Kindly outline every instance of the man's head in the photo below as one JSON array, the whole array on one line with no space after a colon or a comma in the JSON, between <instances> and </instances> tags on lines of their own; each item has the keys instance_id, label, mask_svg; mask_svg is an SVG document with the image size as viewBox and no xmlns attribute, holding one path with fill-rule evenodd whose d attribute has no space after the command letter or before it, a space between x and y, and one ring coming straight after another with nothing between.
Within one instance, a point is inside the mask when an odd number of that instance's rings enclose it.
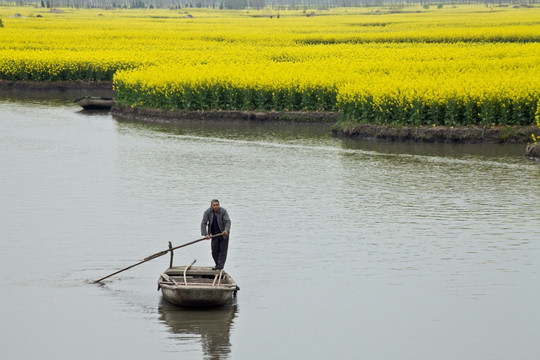
<instances>
[{"instance_id":1,"label":"man's head","mask_svg":"<svg viewBox=\"0 0 540 360\"><path fill-rule=\"evenodd\" d=\"M213 212L217 212L220 206L219 201L220 200L214 199L211 202L211 207Z\"/></svg>"}]
</instances>

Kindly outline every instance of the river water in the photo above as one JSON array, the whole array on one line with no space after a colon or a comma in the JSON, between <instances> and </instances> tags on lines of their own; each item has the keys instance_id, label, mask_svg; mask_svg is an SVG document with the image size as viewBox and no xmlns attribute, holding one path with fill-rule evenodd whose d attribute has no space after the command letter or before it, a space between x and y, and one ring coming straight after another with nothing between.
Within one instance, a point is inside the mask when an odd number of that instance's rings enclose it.
<instances>
[{"instance_id":1,"label":"river water","mask_svg":"<svg viewBox=\"0 0 540 360\"><path fill-rule=\"evenodd\" d=\"M0 93L0 290L0 359L361 359L540 359L540 242L540 166L524 158L524 145L399 144L383 142L342 140L331 136L328 125L261 123L186 122L176 126L141 123L102 112L82 112L71 100L81 94L49 92L16 94ZM91 281L134 263L156 252L200 238L199 223L212 198L218 198L232 217L231 239L226 269L241 287L235 302L216 310L185 310L167 304L156 289L159 274L168 267L168 255L121 273L98 286ZM175 251L175 264L212 265L208 241Z\"/></svg>"}]
</instances>

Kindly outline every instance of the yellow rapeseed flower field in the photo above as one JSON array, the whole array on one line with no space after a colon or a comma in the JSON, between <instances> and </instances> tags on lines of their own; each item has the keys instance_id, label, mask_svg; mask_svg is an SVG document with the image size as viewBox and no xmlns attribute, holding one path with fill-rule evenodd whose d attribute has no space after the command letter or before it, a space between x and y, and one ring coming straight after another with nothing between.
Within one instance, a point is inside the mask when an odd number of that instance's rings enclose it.
<instances>
[{"instance_id":1,"label":"yellow rapeseed flower field","mask_svg":"<svg viewBox=\"0 0 540 360\"><path fill-rule=\"evenodd\" d=\"M525 125L534 123L540 95L540 8L523 8L464 6L445 6L441 9L404 8L401 13L390 13L384 9L342 8L315 11L315 16L307 16L303 10L274 11L270 9L241 11L197 9L182 10L88 10L66 9L51 14L47 9L0 7L0 16L5 26L0 29L0 78L14 80L114 80L117 100L123 105L170 109L195 110L274 110L341 111L348 121L389 124L428 125L512 124ZM13 13L19 13L25 17L11 18Z\"/></svg>"}]
</instances>

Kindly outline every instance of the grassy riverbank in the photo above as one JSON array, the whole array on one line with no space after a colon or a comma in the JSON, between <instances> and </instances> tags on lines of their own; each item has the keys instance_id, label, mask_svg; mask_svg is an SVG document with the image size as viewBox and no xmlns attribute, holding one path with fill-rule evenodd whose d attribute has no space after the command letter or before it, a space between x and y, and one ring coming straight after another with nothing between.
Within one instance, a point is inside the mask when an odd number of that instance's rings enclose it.
<instances>
[{"instance_id":1,"label":"grassy riverbank","mask_svg":"<svg viewBox=\"0 0 540 360\"><path fill-rule=\"evenodd\" d=\"M540 129L533 125L525 126L493 126L489 127L469 126L448 127L444 126L396 126L365 124L349 124L339 121L343 115L338 112L316 112L270 111L263 112L251 111L218 110L200 111L164 110L120 105L116 103L112 110L114 114L125 116L145 121L159 123L181 123L185 121L223 120L228 121L255 121L259 122L278 121L333 123L332 132L337 136L353 138L372 139L392 141L421 142L464 143L530 143L532 133L540 137Z\"/></svg>"},{"instance_id":2,"label":"grassy riverbank","mask_svg":"<svg viewBox=\"0 0 540 360\"><path fill-rule=\"evenodd\" d=\"M90 10L68 9L52 13L45 9L0 7L0 16L5 26L0 29L3 41L0 45L0 78L9 81L68 81L113 82L117 101L122 108L155 109L184 112L203 111L230 111L240 113L338 113L342 115L336 129L344 134L366 126L396 128L448 127L514 128L534 125L534 115L539 109L540 85L540 8L514 7L459 6L438 8L409 7L394 11L383 8L345 8L315 11L309 18L303 10L281 11L278 19L271 9L234 11L230 10L188 9L192 18L186 18L186 10ZM10 13L19 13L26 17L10 18Z\"/></svg>"},{"instance_id":3,"label":"grassy riverbank","mask_svg":"<svg viewBox=\"0 0 540 360\"><path fill-rule=\"evenodd\" d=\"M470 126L449 127L445 126L419 126L381 125L348 123L340 120L344 116L340 112L304 111L243 111L225 110L189 111L174 109L167 110L134 106L125 106L115 103L112 110L113 114L156 123L181 123L188 121L222 120L227 121L252 121L263 122L272 121L333 123L332 132L338 136L357 138L365 138L395 141L432 142L477 143L530 143L532 134L540 138L540 129L534 125L524 126L492 126L488 127ZM59 92L64 94L77 92L81 96L80 91L89 91L92 96L113 96L112 83L108 82L63 81L59 82L15 81L0 80L0 93L19 95L23 93ZM527 150L530 157L538 157L538 149L531 145Z\"/></svg>"}]
</instances>

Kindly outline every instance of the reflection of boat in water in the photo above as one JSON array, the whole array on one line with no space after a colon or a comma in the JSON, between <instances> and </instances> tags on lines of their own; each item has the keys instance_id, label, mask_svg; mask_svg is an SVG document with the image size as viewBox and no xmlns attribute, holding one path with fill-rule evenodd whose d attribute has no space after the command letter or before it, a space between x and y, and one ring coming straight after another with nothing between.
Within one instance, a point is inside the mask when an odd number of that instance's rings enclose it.
<instances>
[{"instance_id":1,"label":"reflection of boat in water","mask_svg":"<svg viewBox=\"0 0 540 360\"><path fill-rule=\"evenodd\" d=\"M184 308L173 305L162 298L160 305L158 309L160 316L160 321L168 326L171 333L175 335L180 335L179 338L184 339L188 336L200 336L200 341L205 359L221 359L228 358L231 352L230 333L235 318L238 310L235 301L220 307L200 309L201 308Z\"/></svg>"},{"instance_id":2,"label":"reflection of boat in water","mask_svg":"<svg viewBox=\"0 0 540 360\"><path fill-rule=\"evenodd\" d=\"M113 102L113 98L99 97L95 97L85 96L75 100L74 101L82 107L87 110L104 110L111 109Z\"/></svg>"},{"instance_id":3,"label":"reflection of boat in water","mask_svg":"<svg viewBox=\"0 0 540 360\"><path fill-rule=\"evenodd\" d=\"M221 306L229 302L239 289L237 285L229 274L222 270L213 270L209 267L191 267L194 262L187 266L176 266L168 268L165 272L161 274L158 283L158 289L162 290L163 297L168 301L179 306L201 307L216 306Z\"/></svg>"}]
</instances>

